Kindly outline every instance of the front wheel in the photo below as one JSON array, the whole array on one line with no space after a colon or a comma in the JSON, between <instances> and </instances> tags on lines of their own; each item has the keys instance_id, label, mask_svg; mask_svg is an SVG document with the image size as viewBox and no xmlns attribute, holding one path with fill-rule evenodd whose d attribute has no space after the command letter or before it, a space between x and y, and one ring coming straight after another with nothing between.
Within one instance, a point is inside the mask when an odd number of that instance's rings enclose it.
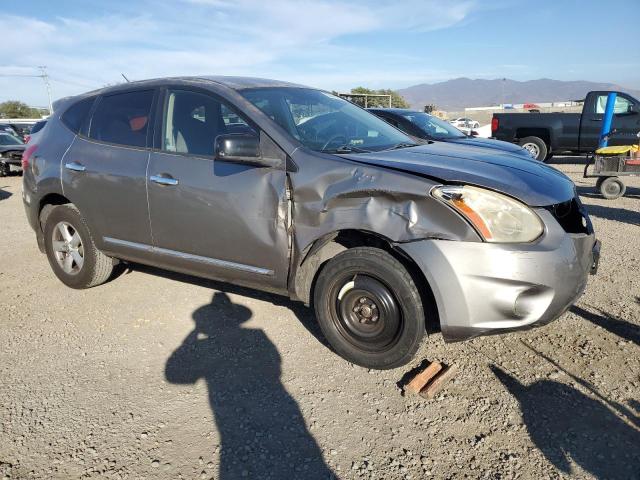
<instances>
[{"instance_id":1,"label":"front wheel","mask_svg":"<svg viewBox=\"0 0 640 480\"><path fill-rule=\"evenodd\" d=\"M386 369L402 366L412 359L425 333L425 317L420 294L411 276L401 263L388 253L380 249L368 247L357 247L342 252L331 259L319 274L314 291L314 306L320 326L325 336L336 352L348 361L367 368Z\"/></svg>"},{"instance_id":2,"label":"front wheel","mask_svg":"<svg viewBox=\"0 0 640 480\"><path fill-rule=\"evenodd\" d=\"M9 164L2 162L0 162L0 177L5 177L10 175L10 168Z\"/></svg>"},{"instance_id":3,"label":"front wheel","mask_svg":"<svg viewBox=\"0 0 640 480\"><path fill-rule=\"evenodd\" d=\"M44 228L45 251L52 269L58 278L66 285L72 288L79 289L89 288L104 283L112 275L113 267L113 260L96 248L88 228L78 209L70 203L53 207L46 217Z\"/></svg>"}]
</instances>

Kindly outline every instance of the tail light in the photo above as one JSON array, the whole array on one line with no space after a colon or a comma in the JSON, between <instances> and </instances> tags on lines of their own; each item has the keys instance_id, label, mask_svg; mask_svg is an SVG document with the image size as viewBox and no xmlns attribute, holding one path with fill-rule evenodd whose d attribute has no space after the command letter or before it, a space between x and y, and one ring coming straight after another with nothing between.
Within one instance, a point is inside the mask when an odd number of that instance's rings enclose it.
<instances>
[{"instance_id":1,"label":"tail light","mask_svg":"<svg viewBox=\"0 0 640 480\"><path fill-rule=\"evenodd\" d=\"M499 120L497 117L493 117L491 123L491 128L492 132L496 132L498 130L499 126Z\"/></svg>"},{"instance_id":2,"label":"tail light","mask_svg":"<svg viewBox=\"0 0 640 480\"><path fill-rule=\"evenodd\" d=\"M31 137L31 135L26 135L24 138L24 142L25 144L29 142Z\"/></svg>"},{"instance_id":3,"label":"tail light","mask_svg":"<svg viewBox=\"0 0 640 480\"><path fill-rule=\"evenodd\" d=\"M37 144L33 144L26 148L22 155L22 157L21 162L23 171L25 171L29 168L31 158L34 154L38 147L38 145Z\"/></svg>"}]
</instances>

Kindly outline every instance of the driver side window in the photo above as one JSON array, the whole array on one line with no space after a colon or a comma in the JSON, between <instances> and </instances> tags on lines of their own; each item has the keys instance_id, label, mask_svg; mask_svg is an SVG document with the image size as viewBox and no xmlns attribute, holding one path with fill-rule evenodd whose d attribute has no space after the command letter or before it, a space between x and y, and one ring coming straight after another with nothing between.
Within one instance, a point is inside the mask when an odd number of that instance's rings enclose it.
<instances>
[{"instance_id":1,"label":"driver side window","mask_svg":"<svg viewBox=\"0 0 640 480\"><path fill-rule=\"evenodd\" d=\"M632 104L630 100L619 95L616 98L614 105L614 114L625 114L630 112ZM596 114L604 114L605 112L608 95L599 95L596 100Z\"/></svg>"},{"instance_id":2,"label":"driver side window","mask_svg":"<svg viewBox=\"0 0 640 480\"><path fill-rule=\"evenodd\" d=\"M163 150L171 152L208 156L213 156L215 139L218 135L238 133L256 133L230 106L221 102L213 96L185 90L169 90L165 108L165 119L163 133Z\"/></svg>"}]
</instances>

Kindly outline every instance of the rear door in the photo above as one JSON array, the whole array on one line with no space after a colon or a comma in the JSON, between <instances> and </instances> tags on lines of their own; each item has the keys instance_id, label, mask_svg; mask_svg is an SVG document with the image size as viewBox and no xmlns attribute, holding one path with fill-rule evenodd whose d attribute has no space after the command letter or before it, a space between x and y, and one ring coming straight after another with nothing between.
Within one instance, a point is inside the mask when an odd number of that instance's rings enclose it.
<instances>
[{"instance_id":1,"label":"rear door","mask_svg":"<svg viewBox=\"0 0 640 480\"><path fill-rule=\"evenodd\" d=\"M614 106L614 116L612 120L612 130L616 130L609 138L609 146L635 144L638 140L636 136L640 129L640 115L631 111L631 106L638 102L627 94L618 93ZM589 103L583 113L582 117L580 133L580 149L584 151L592 151L596 149L599 143L601 129L608 96L608 92L599 92L592 97L596 100Z\"/></svg>"},{"instance_id":2,"label":"rear door","mask_svg":"<svg viewBox=\"0 0 640 480\"><path fill-rule=\"evenodd\" d=\"M158 149L151 154L148 172L149 206L156 261L167 268L248 284L284 289L288 272L288 256L286 180L285 169L261 167L213 159L216 136L223 134L252 134L261 136L261 144L280 155L285 155L265 134L252 125L228 103L211 92L181 87L165 91L162 109L162 117Z\"/></svg>"},{"instance_id":3,"label":"rear door","mask_svg":"<svg viewBox=\"0 0 640 480\"><path fill-rule=\"evenodd\" d=\"M151 114L156 92L153 88L109 94L98 99L90 120L77 137L64 157L62 168L62 177L64 193L78 208L88 223L95 241L103 250L133 259L140 258L141 246L148 248L152 245L148 212L146 184L146 173L150 150L148 146L152 137Z\"/></svg>"}]
</instances>

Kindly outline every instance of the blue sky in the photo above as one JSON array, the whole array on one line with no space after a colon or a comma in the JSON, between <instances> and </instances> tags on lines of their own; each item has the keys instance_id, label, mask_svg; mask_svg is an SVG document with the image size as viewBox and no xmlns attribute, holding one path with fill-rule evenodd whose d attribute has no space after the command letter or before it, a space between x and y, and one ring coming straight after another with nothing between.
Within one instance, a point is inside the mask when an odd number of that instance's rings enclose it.
<instances>
[{"instance_id":1,"label":"blue sky","mask_svg":"<svg viewBox=\"0 0 640 480\"><path fill-rule=\"evenodd\" d=\"M23 0L3 2L0 24L4 56L0 64L0 101L17 98L33 105L46 105L46 92L40 78L5 76L38 74L35 66L46 65L50 74L54 99L122 81L121 72L131 79L176 75L220 74L260 76L298 82L327 89L346 90L355 86L400 88L419 83L431 83L457 77L486 78L588 80L618 83L630 88L640 88L640 0L596 1L561 0L549 1L413 0L397 1L303 0L290 2L281 0L113 0L107 1L73 0Z\"/></svg>"}]
</instances>

